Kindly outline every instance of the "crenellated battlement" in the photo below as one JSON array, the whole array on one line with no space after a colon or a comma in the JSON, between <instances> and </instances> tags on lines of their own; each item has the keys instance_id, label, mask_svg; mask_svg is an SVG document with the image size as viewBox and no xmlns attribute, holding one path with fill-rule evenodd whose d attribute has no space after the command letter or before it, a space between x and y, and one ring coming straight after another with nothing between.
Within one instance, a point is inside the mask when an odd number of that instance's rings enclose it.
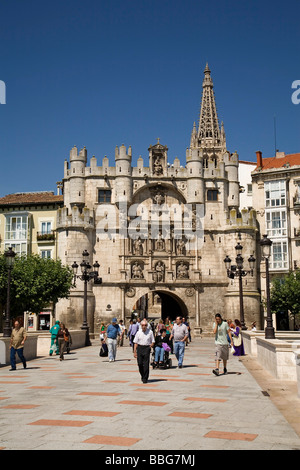
<instances>
[{"instance_id":1,"label":"crenellated battlement","mask_svg":"<svg viewBox=\"0 0 300 470\"><path fill-rule=\"evenodd\" d=\"M253 209L249 210L245 208L240 211L240 212L235 209L231 209L229 213L229 217L227 217L226 224L232 228L247 228L247 229L251 228L257 230L257 226L256 211Z\"/></svg>"},{"instance_id":2,"label":"crenellated battlement","mask_svg":"<svg viewBox=\"0 0 300 470\"><path fill-rule=\"evenodd\" d=\"M82 211L76 206L72 206L72 212L66 207L65 206L57 211L57 229L64 228L77 228L90 229L94 229L94 216L92 211L86 207L83 208Z\"/></svg>"}]
</instances>

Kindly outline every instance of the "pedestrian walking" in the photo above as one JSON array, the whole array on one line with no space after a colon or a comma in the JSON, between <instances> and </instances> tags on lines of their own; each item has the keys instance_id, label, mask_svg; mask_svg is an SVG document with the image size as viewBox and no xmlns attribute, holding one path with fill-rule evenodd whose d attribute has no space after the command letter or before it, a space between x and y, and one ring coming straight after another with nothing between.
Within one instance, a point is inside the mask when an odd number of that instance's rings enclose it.
<instances>
[{"instance_id":1,"label":"pedestrian walking","mask_svg":"<svg viewBox=\"0 0 300 470\"><path fill-rule=\"evenodd\" d=\"M149 376L149 367L151 347L155 346L154 345L154 337L152 329L148 327L147 321L145 319L141 321L141 328L137 332L134 339L134 357L137 358L137 361L142 382L147 384Z\"/></svg>"},{"instance_id":2,"label":"pedestrian walking","mask_svg":"<svg viewBox=\"0 0 300 470\"><path fill-rule=\"evenodd\" d=\"M185 324L187 326L188 330L188 337L186 341L186 346L188 346L188 343L191 342L190 326L189 323L185 317L184 316L182 320L183 324Z\"/></svg>"},{"instance_id":3,"label":"pedestrian walking","mask_svg":"<svg viewBox=\"0 0 300 470\"><path fill-rule=\"evenodd\" d=\"M170 318L171 317L166 317L165 322L164 328L166 329L167 339L168 337L168 343L171 349L171 353L173 354L173 341L171 339L171 334L173 326L173 324Z\"/></svg>"},{"instance_id":4,"label":"pedestrian walking","mask_svg":"<svg viewBox=\"0 0 300 470\"><path fill-rule=\"evenodd\" d=\"M232 347L233 345L231 330L227 322L228 321L223 320L220 314L218 312L215 316L215 321L213 325L213 332L215 336L215 345L216 367L212 372L217 376L219 376L219 367L221 360L223 360L224 374L227 374L227 363L229 356L229 347L227 337L228 333Z\"/></svg>"},{"instance_id":5,"label":"pedestrian walking","mask_svg":"<svg viewBox=\"0 0 300 470\"><path fill-rule=\"evenodd\" d=\"M134 351L134 339L136 334L139 329L139 324L135 321L137 320L133 320L132 324L129 329L129 332L128 332L130 344Z\"/></svg>"},{"instance_id":6,"label":"pedestrian walking","mask_svg":"<svg viewBox=\"0 0 300 470\"><path fill-rule=\"evenodd\" d=\"M56 324L52 326L50 330L51 337L51 341L49 354L50 356L53 354L54 350L58 356L59 352L59 348L57 339L57 335L60 328L60 323L58 319L55 323Z\"/></svg>"},{"instance_id":7,"label":"pedestrian walking","mask_svg":"<svg viewBox=\"0 0 300 470\"><path fill-rule=\"evenodd\" d=\"M106 327L104 323L102 321L100 328L100 339L101 341L104 340Z\"/></svg>"},{"instance_id":8,"label":"pedestrian walking","mask_svg":"<svg viewBox=\"0 0 300 470\"><path fill-rule=\"evenodd\" d=\"M178 368L182 368L183 364L184 354L185 349L186 341L188 338L188 334L189 334L187 326L183 323L183 320L181 316L177 316L176 318L176 322L173 326L172 331L170 338L170 342L174 339L174 353L178 361Z\"/></svg>"},{"instance_id":9,"label":"pedestrian walking","mask_svg":"<svg viewBox=\"0 0 300 470\"><path fill-rule=\"evenodd\" d=\"M164 329L166 332L164 323L162 319L160 319L156 327L156 335L160 336L159 335L161 334L161 330Z\"/></svg>"},{"instance_id":10,"label":"pedestrian walking","mask_svg":"<svg viewBox=\"0 0 300 470\"><path fill-rule=\"evenodd\" d=\"M23 364L23 368L26 368L26 360L23 353L24 345L27 338L27 334L24 328L20 326L19 321L15 321L13 330L12 330L10 342L10 359L11 367L10 371L16 370L16 352L19 358Z\"/></svg>"},{"instance_id":11,"label":"pedestrian walking","mask_svg":"<svg viewBox=\"0 0 300 470\"><path fill-rule=\"evenodd\" d=\"M114 362L116 358L117 346L117 336L121 334L121 330L117 322L117 318L115 316L107 328L105 336L105 341L107 344L108 348L108 352L109 362Z\"/></svg>"},{"instance_id":12,"label":"pedestrian walking","mask_svg":"<svg viewBox=\"0 0 300 470\"><path fill-rule=\"evenodd\" d=\"M234 350L233 355L236 356L241 356L245 355L242 334L242 326L239 320L235 318L234 323L235 321L235 329L232 333L233 344Z\"/></svg>"},{"instance_id":13,"label":"pedestrian walking","mask_svg":"<svg viewBox=\"0 0 300 470\"><path fill-rule=\"evenodd\" d=\"M66 324L60 323L60 328L57 335L58 346L59 348L60 361L64 360L64 352L66 351L67 345L70 340L70 334L68 330L65 325Z\"/></svg>"},{"instance_id":14,"label":"pedestrian walking","mask_svg":"<svg viewBox=\"0 0 300 470\"><path fill-rule=\"evenodd\" d=\"M123 324L123 320L121 320L123 319L119 320L119 325L121 332L121 333L118 337L117 342L117 346L123 346L125 331L125 325Z\"/></svg>"}]
</instances>

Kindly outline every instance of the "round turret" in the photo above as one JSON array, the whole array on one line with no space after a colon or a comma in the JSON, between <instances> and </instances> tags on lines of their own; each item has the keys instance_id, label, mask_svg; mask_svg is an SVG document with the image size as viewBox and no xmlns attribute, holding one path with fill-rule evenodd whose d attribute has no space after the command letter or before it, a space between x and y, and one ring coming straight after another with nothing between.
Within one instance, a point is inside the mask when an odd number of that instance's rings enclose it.
<instances>
[{"instance_id":1,"label":"round turret","mask_svg":"<svg viewBox=\"0 0 300 470\"><path fill-rule=\"evenodd\" d=\"M71 205L77 205L80 207L84 206L85 202L85 169L87 161L87 151L85 147L78 153L76 145L70 150L70 158L69 181L69 201Z\"/></svg>"},{"instance_id":2,"label":"round turret","mask_svg":"<svg viewBox=\"0 0 300 470\"><path fill-rule=\"evenodd\" d=\"M197 203L201 204L204 203L204 191L203 168L203 157L202 150L195 148L191 148L193 149L189 149L186 166L187 168L187 203Z\"/></svg>"},{"instance_id":3,"label":"round turret","mask_svg":"<svg viewBox=\"0 0 300 470\"><path fill-rule=\"evenodd\" d=\"M132 155L132 151L131 147L128 148L128 152L126 152L126 148L123 143L120 148L116 147L115 152L116 171L115 186L115 198L116 202L122 201L126 201L130 203L132 196L132 179L131 175L132 171L131 163Z\"/></svg>"}]
</instances>

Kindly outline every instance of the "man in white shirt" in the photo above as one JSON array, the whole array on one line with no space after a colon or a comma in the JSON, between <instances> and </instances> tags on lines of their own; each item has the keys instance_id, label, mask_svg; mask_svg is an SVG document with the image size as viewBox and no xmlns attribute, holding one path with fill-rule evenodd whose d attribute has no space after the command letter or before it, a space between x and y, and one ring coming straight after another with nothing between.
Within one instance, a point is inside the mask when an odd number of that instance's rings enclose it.
<instances>
[{"instance_id":1,"label":"man in white shirt","mask_svg":"<svg viewBox=\"0 0 300 470\"><path fill-rule=\"evenodd\" d=\"M174 324L170 338L170 342L174 337L174 353L178 361L178 368L182 368L183 361L186 341L188 337L189 333L187 326L183 323L183 320L181 316L176 317L176 324Z\"/></svg>"},{"instance_id":2,"label":"man in white shirt","mask_svg":"<svg viewBox=\"0 0 300 470\"><path fill-rule=\"evenodd\" d=\"M151 328L148 328L148 324L145 319L141 321L141 328L137 332L134 338L134 357L137 358L137 362L138 364L142 382L147 384L149 376L149 367L151 347L153 347L155 342L153 333Z\"/></svg>"}]
</instances>

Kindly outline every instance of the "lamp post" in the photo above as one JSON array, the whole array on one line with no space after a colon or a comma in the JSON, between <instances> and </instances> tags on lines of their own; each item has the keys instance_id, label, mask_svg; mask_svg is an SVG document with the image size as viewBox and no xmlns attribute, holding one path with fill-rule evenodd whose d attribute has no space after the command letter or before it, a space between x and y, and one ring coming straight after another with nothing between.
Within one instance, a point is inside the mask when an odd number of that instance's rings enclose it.
<instances>
[{"instance_id":1,"label":"lamp post","mask_svg":"<svg viewBox=\"0 0 300 470\"><path fill-rule=\"evenodd\" d=\"M242 330L246 330L247 328L245 325L244 314L243 291L242 278L246 276L249 272L253 276L253 272L255 264L255 259L253 255L250 256L248 260L250 268L250 271L243 270L243 264L244 260L242 256L242 252L243 248L238 241L235 248L236 252L236 265L231 265L231 259L226 254L224 261L227 272L227 276L232 279L238 276L239 282L239 290L240 312L240 321L242 326Z\"/></svg>"},{"instance_id":2,"label":"lamp post","mask_svg":"<svg viewBox=\"0 0 300 470\"><path fill-rule=\"evenodd\" d=\"M77 274L79 265L75 261L72 266L74 277L74 282L73 284L76 288L76 277L84 282L84 300L83 317L83 321L81 329L86 331L86 347L91 345L89 334L89 328L87 318L87 283L93 279L95 284L101 284L103 279L99 278L99 273L98 271L100 266L97 260L93 265L94 271L92 271L92 267L89 262L89 253L85 249L82 254L83 260L80 265L81 269L81 274Z\"/></svg>"},{"instance_id":3,"label":"lamp post","mask_svg":"<svg viewBox=\"0 0 300 470\"><path fill-rule=\"evenodd\" d=\"M14 257L15 259L16 254L10 246L7 251L4 253L6 260L8 271L7 293L7 302L5 319L3 331L3 336L6 337L10 337L11 335L12 327L11 329L10 308L10 293L11 277L11 273L14 262Z\"/></svg>"},{"instance_id":4,"label":"lamp post","mask_svg":"<svg viewBox=\"0 0 300 470\"><path fill-rule=\"evenodd\" d=\"M265 329L265 339L275 339L275 331L273 325L271 310L270 305L270 289L269 266L269 260L271 253L271 247L273 242L266 236L268 235L264 235L260 242L262 256L265 260L266 276L266 286L267 308L267 325Z\"/></svg>"}]
</instances>

